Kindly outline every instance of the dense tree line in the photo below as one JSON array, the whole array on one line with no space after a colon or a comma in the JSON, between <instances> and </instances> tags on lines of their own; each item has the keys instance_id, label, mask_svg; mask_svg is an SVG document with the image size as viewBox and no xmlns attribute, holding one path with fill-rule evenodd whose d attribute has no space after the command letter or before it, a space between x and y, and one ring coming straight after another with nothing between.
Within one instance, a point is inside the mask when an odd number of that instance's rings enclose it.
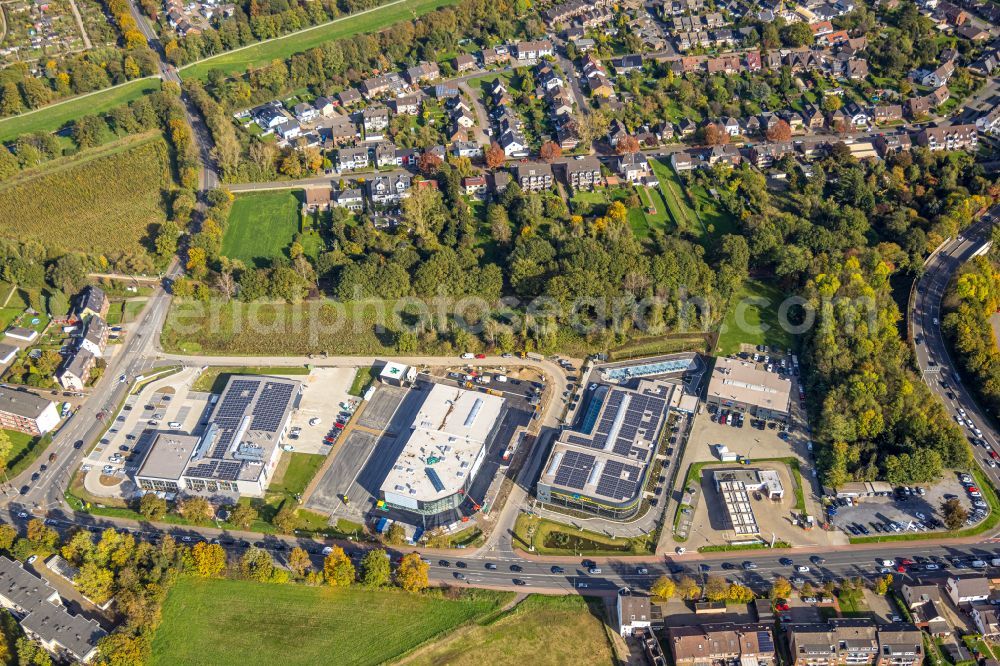
<instances>
[{"instance_id":1,"label":"dense tree line","mask_svg":"<svg viewBox=\"0 0 1000 666\"><path fill-rule=\"evenodd\" d=\"M945 303L948 312L943 319L943 328L964 374L969 380L965 384L995 420L1000 414L1000 353L990 320L1000 306L1000 256L997 243L1000 239L994 229L993 246L987 255L977 257L965 265L950 287Z\"/></svg>"}]
</instances>

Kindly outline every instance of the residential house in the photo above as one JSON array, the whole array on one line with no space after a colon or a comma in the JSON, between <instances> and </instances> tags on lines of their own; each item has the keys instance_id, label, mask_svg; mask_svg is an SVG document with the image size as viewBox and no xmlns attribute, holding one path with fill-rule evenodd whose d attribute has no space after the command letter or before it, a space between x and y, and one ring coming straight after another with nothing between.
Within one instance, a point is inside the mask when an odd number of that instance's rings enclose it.
<instances>
[{"instance_id":1,"label":"residential house","mask_svg":"<svg viewBox=\"0 0 1000 666\"><path fill-rule=\"evenodd\" d=\"M994 136L1000 136L1000 104L993 107L990 111L976 120L976 127L980 132Z\"/></svg>"},{"instance_id":2,"label":"residential house","mask_svg":"<svg viewBox=\"0 0 1000 666\"><path fill-rule=\"evenodd\" d=\"M472 196L481 195L485 193L487 189L487 181L484 175L478 175L462 178L462 186L466 195Z\"/></svg>"},{"instance_id":3,"label":"residential house","mask_svg":"<svg viewBox=\"0 0 1000 666\"><path fill-rule=\"evenodd\" d=\"M320 113L313 105L307 102L302 102L297 104L293 107L293 111L296 118L300 123L308 123L313 121L319 117Z\"/></svg>"},{"instance_id":4,"label":"residential house","mask_svg":"<svg viewBox=\"0 0 1000 666\"><path fill-rule=\"evenodd\" d=\"M520 42L513 46L513 51L514 55L518 60L527 61L532 61L547 56L552 56L554 52L552 43L548 40L540 40L536 41L530 41Z\"/></svg>"},{"instance_id":5,"label":"residential house","mask_svg":"<svg viewBox=\"0 0 1000 666\"><path fill-rule=\"evenodd\" d=\"M970 605L988 599L990 595L990 588L989 579L981 575L974 575L960 576L950 575L947 580L944 588L947 595L956 606Z\"/></svg>"},{"instance_id":6,"label":"residential house","mask_svg":"<svg viewBox=\"0 0 1000 666\"><path fill-rule=\"evenodd\" d=\"M99 316L91 316L87 321L84 333L80 339L79 348L88 351L98 357L102 357L108 341L109 333L109 328L104 319Z\"/></svg>"},{"instance_id":7,"label":"residential house","mask_svg":"<svg viewBox=\"0 0 1000 666\"><path fill-rule=\"evenodd\" d=\"M489 186L492 191L498 194L504 192L509 185L512 179L510 174L504 170L498 170L488 175Z\"/></svg>"},{"instance_id":8,"label":"residential house","mask_svg":"<svg viewBox=\"0 0 1000 666\"><path fill-rule=\"evenodd\" d=\"M923 635L917 627L911 624L899 624L880 626L877 633L878 647L878 666L922 666L924 660Z\"/></svg>"},{"instance_id":9,"label":"residential house","mask_svg":"<svg viewBox=\"0 0 1000 666\"><path fill-rule=\"evenodd\" d=\"M360 133L356 124L349 116L336 116L327 127L321 127L318 131L322 139L330 141L333 145L338 146L351 142L360 137Z\"/></svg>"},{"instance_id":10,"label":"residential house","mask_svg":"<svg viewBox=\"0 0 1000 666\"><path fill-rule=\"evenodd\" d=\"M304 207L309 212L324 211L330 208L332 201L332 192L330 188L326 187L320 188L305 188L304 193Z\"/></svg>"},{"instance_id":11,"label":"residential house","mask_svg":"<svg viewBox=\"0 0 1000 666\"><path fill-rule=\"evenodd\" d=\"M624 124L620 120L616 119L612 121L612 122L609 128L608 137L608 142L612 147L616 147L620 140L630 135Z\"/></svg>"},{"instance_id":12,"label":"residential house","mask_svg":"<svg viewBox=\"0 0 1000 666\"><path fill-rule=\"evenodd\" d=\"M363 210L363 192L359 189L353 188L349 188L334 193L332 200L334 206L356 212Z\"/></svg>"},{"instance_id":13,"label":"residential house","mask_svg":"<svg viewBox=\"0 0 1000 666\"><path fill-rule=\"evenodd\" d=\"M369 148L363 146L359 147L343 147L338 150L338 168L340 171L365 169L370 166Z\"/></svg>"},{"instance_id":14,"label":"residential house","mask_svg":"<svg viewBox=\"0 0 1000 666\"><path fill-rule=\"evenodd\" d=\"M749 149L748 154L749 159L759 168L770 168L773 164L784 156L795 152L795 148L793 143L789 141L787 142L767 142L755 144Z\"/></svg>"},{"instance_id":15,"label":"residential house","mask_svg":"<svg viewBox=\"0 0 1000 666\"><path fill-rule=\"evenodd\" d=\"M847 122L852 126L856 128L866 128L870 125L871 119L867 111L856 103L851 102L844 108L844 112Z\"/></svg>"},{"instance_id":16,"label":"residential house","mask_svg":"<svg viewBox=\"0 0 1000 666\"><path fill-rule=\"evenodd\" d=\"M440 77L440 67L435 63L427 62L423 62L415 66L411 67L406 70L406 78L411 85L415 86L423 82L433 80Z\"/></svg>"},{"instance_id":17,"label":"residential house","mask_svg":"<svg viewBox=\"0 0 1000 666\"><path fill-rule=\"evenodd\" d=\"M760 666L770 666L776 663L776 657L772 625L763 623L741 624L727 622L722 623L668 627L667 632L667 642L674 658L674 666L703 666L719 664L756 664Z\"/></svg>"},{"instance_id":18,"label":"residential house","mask_svg":"<svg viewBox=\"0 0 1000 666\"><path fill-rule=\"evenodd\" d=\"M593 156L585 156L581 159L576 159L568 161L565 165L566 175L566 181L572 191L589 190L596 186L601 184L601 165L599 160Z\"/></svg>"},{"instance_id":19,"label":"residential house","mask_svg":"<svg viewBox=\"0 0 1000 666\"><path fill-rule=\"evenodd\" d=\"M933 106L935 108L943 104L950 99L950 90L945 84L937 88L927 95Z\"/></svg>"},{"instance_id":20,"label":"residential house","mask_svg":"<svg viewBox=\"0 0 1000 666\"><path fill-rule=\"evenodd\" d=\"M619 632L623 637L633 636L637 633L652 627L653 621L653 615L650 597L646 594L636 593L628 588L620 589L616 600L616 607Z\"/></svg>"},{"instance_id":21,"label":"residential house","mask_svg":"<svg viewBox=\"0 0 1000 666\"><path fill-rule=\"evenodd\" d=\"M333 115L336 104L330 99L324 96L320 96L315 99L312 105L320 117L329 117Z\"/></svg>"},{"instance_id":22,"label":"residential house","mask_svg":"<svg viewBox=\"0 0 1000 666\"><path fill-rule=\"evenodd\" d=\"M671 154L671 164L674 169L678 173L691 170L694 166L694 162L691 155L686 152L675 152Z\"/></svg>"},{"instance_id":23,"label":"residential house","mask_svg":"<svg viewBox=\"0 0 1000 666\"><path fill-rule=\"evenodd\" d=\"M289 118L285 113L280 102L275 101L270 103L259 106L250 111L251 119L266 133L272 132L275 128L284 123L288 122Z\"/></svg>"},{"instance_id":24,"label":"residential house","mask_svg":"<svg viewBox=\"0 0 1000 666\"><path fill-rule=\"evenodd\" d=\"M359 103L363 100L362 95L357 89L349 88L338 93L337 97L343 107L349 107Z\"/></svg>"},{"instance_id":25,"label":"residential house","mask_svg":"<svg viewBox=\"0 0 1000 666\"><path fill-rule=\"evenodd\" d=\"M935 70L925 75L921 78L920 83L925 86L938 87L946 84L954 73L955 66L953 61L947 61L942 64Z\"/></svg>"},{"instance_id":26,"label":"residential house","mask_svg":"<svg viewBox=\"0 0 1000 666\"><path fill-rule=\"evenodd\" d=\"M397 166L396 157L397 146L390 142L381 142L375 145L374 152L376 167L381 168Z\"/></svg>"},{"instance_id":27,"label":"residential house","mask_svg":"<svg viewBox=\"0 0 1000 666\"><path fill-rule=\"evenodd\" d=\"M719 163L724 163L733 166L738 166L742 160L742 156L737 148L731 145L717 145L710 148L705 155L708 166L713 166Z\"/></svg>"},{"instance_id":28,"label":"residential house","mask_svg":"<svg viewBox=\"0 0 1000 666\"><path fill-rule=\"evenodd\" d=\"M917 98L911 98L907 100L905 104L908 116L913 120L917 120L928 116L932 109L932 101L929 96L924 96Z\"/></svg>"},{"instance_id":29,"label":"residential house","mask_svg":"<svg viewBox=\"0 0 1000 666\"><path fill-rule=\"evenodd\" d=\"M623 179L633 183L638 183L642 182L649 177L652 173L650 165L646 157L643 153L628 153L618 157L615 165L616 171Z\"/></svg>"},{"instance_id":30,"label":"residential house","mask_svg":"<svg viewBox=\"0 0 1000 666\"><path fill-rule=\"evenodd\" d=\"M902 583L900 590L903 598L908 607L911 611L926 603L933 602L939 602L941 599L941 589L937 584L931 583L927 583L917 580Z\"/></svg>"},{"instance_id":31,"label":"residential house","mask_svg":"<svg viewBox=\"0 0 1000 666\"><path fill-rule=\"evenodd\" d=\"M460 73L476 69L477 66L476 59L472 56L468 54L460 54L454 58L453 65L456 72Z\"/></svg>"},{"instance_id":32,"label":"residential house","mask_svg":"<svg viewBox=\"0 0 1000 666\"><path fill-rule=\"evenodd\" d=\"M978 145L978 132L975 124L965 124L946 127L924 128L917 135L917 144L927 147L932 151L947 150L964 150L975 153Z\"/></svg>"},{"instance_id":33,"label":"residential house","mask_svg":"<svg viewBox=\"0 0 1000 666\"><path fill-rule=\"evenodd\" d=\"M465 157L471 159L481 157L483 153L482 148L479 144L473 141L457 141L452 146L452 152L457 157Z\"/></svg>"},{"instance_id":34,"label":"residential house","mask_svg":"<svg viewBox=\"0 0 1000 666\"><path fill-rule=\"evenodd\" d=\"M375 139L380 138L383 131L389 126L390 120L390 116L388 108L381 106L366 107L362 112L362 123L366 138Z\"/></svg>"},{"instance_id":35,"label":"residential house","mask_svg":"<svg viewBox=\"0 0 1000 666\"><path fill-rule=\"evenodd\" d=\"M995 48L984 53L981 57L969 64L969 69L973 72L982 76L989 76L992 72L1000 67L1000 53Z\"/></svg>"},{"instance_id":36,"label":"residential house","mask_svg":"<svg viewBox=\"0 0 1000 666\"><path fill-rule=\"evenodd\" d=\"M958 36L971 41L984 41L990 39L990 33L983 28L970 24L957 27L955 32Z\"/></svg>"},{"instance_id":37,"label":"residential house","mask_svg":"<svg viewBox=\"0 0 1000 666\"><path fill-rule=\"evenodd\" d=\"M793 666L840 666L846 664L853 666L869 666L874 663L878 655L877 629L873 622L867 619L832 619L826 624L790 624L785 626Z\"/></svg>"},{"instance_id":38,"label":"residential house","mask_svg":"<svg viewBox=\"0 0 1000 666\"><path fill-rule=\"evenodd\" d=\"M389 107L396 115L407 115L416 116L419 112L420 101L417 95L404 95L393 99L388 102Z\"/></svg>"},{"instance_id":39,"label":"residential house","mask_svg":"<svg viewBox=\"0 0 1000 666\"><path fill-rule=\"evenodd\" d=\"M689 118L682 118L677 125L678 132L682 138L693 136L697 130L697 126L694 121Z\"/></svg>"},{"instance_id":40,"label":"residential house","mask_svg":"<svg viewBox=\"0 0 1000 666\"><path fill-rule=\"evenodd\" d=\"M513 131L507 131L501 137L498 143L502 148L506 156L516 158L527 157L529 154L529 147L527 141L521 133Z\"/></svg>"},{"instance_id":41,"label":"residential house","mask_svg":"<svg viewBox=\"0 0 1000 666\"><path fill-rule=\"evenodd\" d=\"M451 83L440 83L434 86L433 91L434 97L438 99L446 99L458 96L460 92L457 84Z\"/></svg>"},{"instance_id":42,"label":"residential house","mask_svg":"<svg viewBox=\"0 0 1000 666\"><path fill-rule=\"evenodd\" d=\"M1000 635L1000 617L996 606L992 604L980 603L972 606L970 614L979 633L988 638L994 639Z\"/></svg>"},{"instance_id":43,"label":"residential house","mask_svg":"<svg viewBox=\"0 0 1000 666\"><path fill-rule=\"evenodd\" d=\"M384 175L377 176L368 182L369 188L369 196L373 204L383 206L398 204L401 200L409 196L412 185L411 176L404 174Z\"/></svg>"},{"instance_id":44,"label":"residential house","mask_svg":"<svg viewBox=\"0 0 1000 666\"><path fill-rule=\"evenodd\" d=\"M65 362L63 366L56 374L56 379L65 390L80 391L84 389L97 362L97 357L85 349L79 349Z\"/></svg>"},{"instance_id":45,"label":"residential house","mask_svg":"<svg viewBox=\"0 0 1000 666\"><path fill-rule=\"evenodd\" d=\"M553 174L550 164L536 163L517 164L514 168L514 177L523 191L531 191L536 192L549 189L553 186Z\"/></svg>"},{"instance_id":46,"label":"residential house","mask_svg":"<svg viewBox=\"0 0 1000 666\"><path fill-rule=\"evenodd\" d=\"M274 131L283 140L288 141L302 135L302 129L298 120L294 118L289 118L286 122L277 126Z\"/></svg>"},{"instance_id":47,"label":"residential house","mask_svg":"<svg viewBox=\"0 0 1000 666\"><path fill-rule=\"evenodd\" d=\"M83 289L78 298L76 309L77 316L81 319L86 319L92 316L96 315L102 318L106 318L110 307L110 302L104 290L99 287L91 285Z\"/></svg>"},{"instance_id":48,"label":"residential house","mask_svg":"<svg viewBox=\"0 0 1000 666\"><path fill-rule=\"evenodd\" d=\"M360 90L364 97L370 99L386 94L400 92L406 89L407 85L399 74L395 72L391 72L366 79L360 84Z\"/></svg>"},{"instance_id":49,"label":"residential house","mask_svg":"<svg viewBox=\"0 0 1000 666\"><path fill-rule=\"evenodd\" d=\"M642 55L627 55L622 57L613 59L611 62L617 74L626 74L635 71L641 70L643 66Z\"/></svg>"},{"instance_id":50,"label":"residential house","mask_svg":"<svg viewBox=\"0 0 1000 666\"><path fill-rule=\"evenodd\" d=\"M578 146L581 140L578 125L575 120L570 120L557 126L556 135L556 141L564 151L573 150Z\"/></svg>"},{"instance_id":51,"label":"residential house","mask_svg":"<svg viewBox=\"0 0 1000 666\"><path fill-rule=\"evenodd\" d=\"M903 109L901 105L895 104L874 105L873 112L873 119L876 124L884 124L902 121L903 117Z\"/></svg>"},{"instance_id":52,"label":"residential house","mask_svg":"<svg viewBox=\"0 0 1000 666\"><path fill-rule=\"evenodd\" d=\"M506 47L501 47L497 48L491 48L485 49L480 52L480 57L485 67L488 67L494 65L507 64L510 60L510 53Z\"/></svg>"}]
</instances>

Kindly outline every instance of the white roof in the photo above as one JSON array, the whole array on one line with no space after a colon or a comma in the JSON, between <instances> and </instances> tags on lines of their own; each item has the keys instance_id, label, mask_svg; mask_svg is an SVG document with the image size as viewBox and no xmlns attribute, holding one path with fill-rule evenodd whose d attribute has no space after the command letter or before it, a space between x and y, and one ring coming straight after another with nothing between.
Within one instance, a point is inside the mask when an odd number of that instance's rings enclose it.
<instances>
[{"instance_id":1,"label":"white roof","mask_svg":"<svg viewBox=\"0 0 1000 666\"><path fill-rule=\"evenodd\" d=\"M500 416L504 401L501 397L440 384L434 384L413 420L409 438L381 487L384 493L397 494L418 501L427 502L451 496L465 486L469 476L474 473L487 439ZM432 478L432 472L441 483L438 488Z\"/></svg>"},{"instance_id":2,"label":"white roof","mask_svg":"<svg viewBox=\"0 0 1000 666\"><path fill-rule=\"evenodd\" d=\"M782 412L788 413L791 382L778 374L756 368L753 364L727 357L717 358L709 383L708 395L723 400L739 402Z\"/></svg>"},{"instance_id":3,"label":"white roof","mask_svg":"<svg viewBox=\"0 0 1000 666\"><path fill-rule=\"evenodd\" d=\"M408 367L408 365L387 361L380 374L380 377L400 380L405 377Z\"/></svg>"}]
</instances>

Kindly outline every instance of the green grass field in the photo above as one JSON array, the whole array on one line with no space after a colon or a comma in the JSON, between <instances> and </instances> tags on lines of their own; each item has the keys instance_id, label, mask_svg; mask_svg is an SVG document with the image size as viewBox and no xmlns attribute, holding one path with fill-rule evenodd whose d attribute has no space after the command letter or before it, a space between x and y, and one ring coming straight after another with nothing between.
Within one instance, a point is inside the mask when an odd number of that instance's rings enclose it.
<instances>
[{"instance_id":1,"label":"green grass field","mask_svg":"<svg viewBox=\"0 0 1000 666\"><path fill-rule=\"evenodd\" d=\"M11 439L12 447L5 468L9 476L14 476L28 467L41 453L45 447L40 445L42 439L18 431L8 430L2 430ZM46 443L51 440L46 438Z\"/></svg>"},{"instance_id":2,"label":"green grass field","mask_svg":"<svg viewBox=\"0 0 1000 666\"><path fill-rule=\"evenodd\" d=\"M250 266L264 267L270 264L271 260L285 253L293 238L300 228L300 199L297 190L248 194L236 197L222 242L222 255L234 259L238 259Z\"/></svg>"},{"instance_id":3,"label":"green grass field","mask_svg":"<svg viewBox=\"0 0 1000 666\"><path fill-rule=\"evenodd\" d=\"M461 630L434 645L420 651L404 663L408 666L449 666L512 665L530 664L534 666L609 666L615 663L602 618L603 610L598 600L588 600L578 596L555 597L532 595L498 620L488 625Z\"/></svg>"},{"instance_id":4,"label":"green grass field","mask_svg":"<svg viewBox=\"0 0 1000 666\"><path fill-rule=\"evenodd\" d=\"M183 578L171 589L163 608L163 620L153 639L153 666L211 664L215 666L292 665L336 664L340 666L365 666L393 662L408 651L467 622L497 611L511 595L477 590L459 601L389 590L381 591L357 588L308 587L303 585L271 585L242 581Z\"/></svg>"},{"instance_id":5,"label":"green grass field","mask_svg":"<svg viewBox=\"0 0 1000 666\"><path fill-rule=\"evenodd\" d=\"M213 366L205 369L191 387L194 391L205 391L220 394L231 376L239 374L268 375L305 375L310 372L307 368L300 366L275 367L255 366L234 367L230 366Z\"/></svg>"},{"instance_id":6,"label":"green grass field","mask_svg":"<svg viewBox=\"0 0 1000 666\"><path fill-rule=\"evenodd\" d=\"M721 328L718 344L718 354L726 355L740 351L740 343L774 346L789 350L791 344L791 335L780 326L778 319L778 308L786 295L775 287L752 279L747 279L731 305ZM752 299L767 299L767 305Z\"/></svg>"},{"instance_id":7,"label":"green grass field","mask_svg":"<svg viewBox=\"0 0 1000 666\"><path fill-rule=\"evenodd\" d=\"M268 488L268 492L284 493L291 496L302 493L325 460L325 456L315 454L291 452L282 452L282 460L278 466L278 470L282 474L275 473L275 479Z\"/></svg>"},{"instance_id":8,"label":"green grass field","mask_svg":"<svg viewBox=\"0 0 1000 666\"><path fill-rule=\"evenodd\" d=\"M376 32L402 20L409 20L439 8L455 4L458 0L399 0L367 11L347 16L304 30L271 40L195 62L181 69L179 73L183 79L205 79L211 70L218 69L230 74L265 65L276 59L285 59L296 53L301 53L325 42L362 33Z\"/></svg>"},{"instance_id":9,"label":"green grass field","mask_svg":"<svg viewBox=\"0 0 1000 666\"><path fill-rule=\"evenodd\" d=\"M32 112L9 118L0 121L0 141L8 141L14 139L20 135L39 131L52 132L58 130L69 122L84 115L102 113L122 104L128 103L160 88L160 80L156 78L134 80L126 84L87 95L74 97L60 103L53 104Z\"/></svg>"}]
</instances>

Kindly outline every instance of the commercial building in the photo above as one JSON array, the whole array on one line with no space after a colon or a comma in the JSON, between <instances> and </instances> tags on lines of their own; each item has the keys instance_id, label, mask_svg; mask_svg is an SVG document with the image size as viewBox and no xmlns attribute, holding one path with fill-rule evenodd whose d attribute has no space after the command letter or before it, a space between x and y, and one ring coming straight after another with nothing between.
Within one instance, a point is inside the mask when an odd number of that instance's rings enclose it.
<instances>
[{"instance_id":1,"label":"commercial building","mask_svg":"<svg viewBox=\"0 0 1000 666\"><path fill-rule=\"evenodd\" d=\"M710 378L706 400L708 404L745 411L759 418L783 421L788 419L790 403L791 381L782 375L757 368L755 364L728 357L717 358Z\"/></svg>"},{"instance_id":2,"label":"commercial building","mask_svg":"<svg viewBox=\"0 0 1000 666\"><path fill-rule=\"evenodd\" d=\"M540 502L560 505L617 519L629 518L639 510L649 464L656 451L666 419L671 392L682 389L677 385L657 380L639 380L635 389L602 385L592 392L591 402L578 429L564 430L554 446L537 485L537 496Z\"/></svg>"},{"instance_id":3,"label":"commercial building","mask_svg":"<svg viewBox=\"0 0 1000 666\"><path fill-rule=\"evenodd\" d=\"M772 470L740 470L716 470L712 472L716 491L719 493L726 511L728 526L737 536L752 536L758 534L759 530L750 499L750 493L756 492L764 494L768 499L780 499L785 493L778 474Z\"/></svg>"},{"instance_id":4,"label":"commercial building","mask_svg":"<svg viewBox=\"0 0 1000 666\"><path fill-rule=\"evenodd\" d=\"M157 434L135 473L135 483L142 490L214 495L262 497L269 483L280 455L280 446L293 410L301 393L301 385L294 380L272 377L238 375L231 377L215 405L204 431L198 435L167 432Z\"/></svg>"},{"instance_id":5,"label":"commercial building","mask_svg":"<svg viewBox=\"0 0 1000 666\"><path fill-rule=\"evenodd\" d=\"M6 557L0 556L0 604L16 618L27 635L36 640L59 660L88 663L96 654L98 641L107 634L96 621L72 614L64 607L57 591L45 580L25 570L21 564Z\"/></svg>"},{"instance_id":6,"label":"commercial building","mask_svg":"<svg viewBox=\"0 0 1000 666\"><path fill-rule=\"evenodd\" d=\"M384 383L396 386L403 386L415 382L417 373L414 367L392 362L387 362L380 372L379 379Z\"/></svg>"},{"instance_id":7,"label":"commercial building","mask_svg":"<svg viewBox=\"0 0 1000 666\"><path fill-rule=\"evenodd\" d=\"M54 403L33 393L0 387L0 429L13 430L36 436L42 435L54 429L58 423L59 416Z\"/></svg>"},{"instance_id":8,"label":"commercial building","mask_svg":"<svg viewBox=\"0 0 1000 666\"><path fill-rule=\"evenodd\" d=\"M439 384L433 384L410 425L410 431L404 446L380 488L381 497L389 506L423 515L433 515L459 507L485 458L488 444L504 408L505 400L497 396Z\"/></svg>"}]
</instances>

